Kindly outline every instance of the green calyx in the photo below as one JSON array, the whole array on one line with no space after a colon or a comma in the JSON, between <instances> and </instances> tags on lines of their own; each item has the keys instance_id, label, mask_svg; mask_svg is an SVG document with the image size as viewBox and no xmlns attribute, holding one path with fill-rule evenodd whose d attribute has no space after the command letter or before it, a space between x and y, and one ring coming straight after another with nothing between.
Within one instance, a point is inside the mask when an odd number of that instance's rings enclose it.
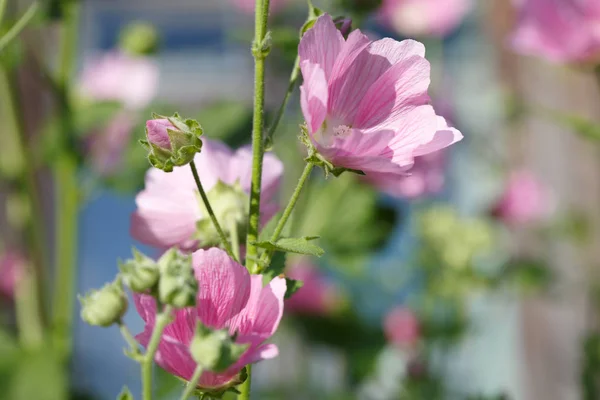
<instances>
[{"instance_id":1,"label":"green calyx","mask_svg":"<svg viewBox=\"0 0 600 400\"><path fill-rule=\"evenodd\" d=\"M127 310L128 306L128 300L126 294L124 293L120 279L108 284L98 290L93 290L84 296L80 296L79 299L81 306L81 318L87 323L94 326L108 327L119 322Z\"/></svg>"},{"instance_id":2,"label":"green calyx","mask_svg":"<svg viewBox=\"0 0 600 400\"><path fill-rule=\"evenodd\" d=\"M198 288L198 283L194 275L191 262L191 256L182 254L177 249L169 249L158 261L158 266L160 273L160 279L158 283L158 298L160 302L178 308L190 307L195 305Z\"/></svg>"},{"instance_id":3,"label":"green calyx","mask_svg":"<svg viewBox=\"0 0 600 400\"><path fill-rule=\"evenodd\" d=\"M209 328L198 322L197 328L193 339L190 344L190 352L194 360L206 370L217 372L223 372L236 363L248 348L250 344L239 344L235 343L235 337L230 336L227 329L215 330Z\"/></svg>"},{"instance_id":4,"label":"green calyx","mask_svg":"<svg viewBox=\"0 0 600 400\"><path fill-rule=\"evenodd\" d=\"M137 250L133 249L134 258L119 264L120 274L124 284L134 292L141 293L153 290L158 284L160 276L158 265L154 260L146 256Z\"/></svg>"}]
</instances>

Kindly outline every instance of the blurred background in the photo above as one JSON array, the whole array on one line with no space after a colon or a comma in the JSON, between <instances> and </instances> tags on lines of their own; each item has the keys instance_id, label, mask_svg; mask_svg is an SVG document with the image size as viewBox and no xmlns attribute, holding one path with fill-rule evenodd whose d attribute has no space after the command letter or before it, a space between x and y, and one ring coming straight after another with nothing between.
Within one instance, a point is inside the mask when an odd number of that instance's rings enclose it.
<instances>
[{"instance_id":1,"label":"blurred background","mask_svg":"<svg viewBox=\"0 0 600 400\"><path fill-rule=\"evenodd\" d=\"M336 17L352 17L353 25L372 37L414 38L425 43L432 68L431 97L436 110L466 137L447 151L418 159L411 175L391 189L350 174L325 179L318 170L302 196L290 228L296 234L319 234L326 255L319 259L288 258L288 274L305 284L286 305L286 314L274 340L280 347L280 357L255 367L253 399L398 399L541 400L600 399L599 283L597 265L600 216L600 91L593 57L573 61L526 51L514 44L527 12L509 0L329 0L312 3ZM121 352L124 344L117 327L102 329L81 323L74 296L114 279L118 260L130 257L132 245L156 256L158 252L130 238L130 217L149 165L138 143L151 112L168 115L175 111L199 120L207 137L223 140L233 147L249 143L252 117L253 60L249 49L253 30L253 1L235 0L51 0L38 3L26 28L0 51L0 399L113 399L125 384L139 395L139 367ZM267 62L267 122L272 121L286 92L297 51L298 33L308 14L305 0L272 0L270 23L274 46ZM274 142L273 151L286 163L281 203L287 200L303 167L303 151L297 139L302 118L296 86ZM60 356L61 340L46 346L46 336L27 319L27 310L46 315L51 299L65 306L53 329L73 331L72 349ZM0 34L6 33L30 8L30 1L7 0ZM178 396L180 381L159 372L159 393L166 399ZM52 293L53 280L70 279L77 285L74 293ZM132 306L124 319L134 334L143 330L142 322ZM38 297L30 293L37 280ZM57 239L71 234L71 243Z\"/></svg>"}]
</instances>

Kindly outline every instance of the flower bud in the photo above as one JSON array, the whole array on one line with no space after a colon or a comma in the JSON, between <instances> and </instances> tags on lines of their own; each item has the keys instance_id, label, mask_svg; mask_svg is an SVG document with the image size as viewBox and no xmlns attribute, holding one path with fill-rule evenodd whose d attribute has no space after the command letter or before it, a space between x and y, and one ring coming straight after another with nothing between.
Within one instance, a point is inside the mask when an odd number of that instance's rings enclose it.
<instances>
[{"instance_id":1,"label":"flower bud","mask_svg":"<svg viewBox=\"0 0 600 400\"><path fill-rule=\"evenodd\" d=\"M202 144L200 137L203 131L198 122L190 119L182 120L176 112L173 117L166 117L154 115L155 118L146 122L146 140L141 142L149 152L148 159L153 166L166 172L171 172L174 166L181 166L190 163L193 159L195 154L201 150Z\"/></svg>"},{"instance_id":2,"label":"flower bud","mask_svg":"<svg viewBox=\"0 0 600 400\"><path fill-rule=\"evenodd\" d=\"M191 256L182 254L175 249L170 249L160 258L158 262L160 273L160 278L158 286L158 292L159 300L164 304L168 304L178 308L189 307L195 305L198 288L198 283L194 275L191 263Z\"/></svg>"},{"instance_id":3,"label":"flower bud","mask_svg":"<svg viewBox=\"0 0 600 400\"><path fill-rule=\"evenodd\" d=\"M231 227L235 226L240 237L244 237L246 233L246 222L248 214L248 196L239 183L239 181L232 185L229 185L219 180L207 194L210 205L211 204L216 217L226 234L230 234ZM202 246L217 246L220 242L220 238L216 229L210 218L203 202L200 202L203 218L197 221L197 235L202 238Z\"/></svg>"},{"instance_id":4,"label":"flower bud","mask_svg":"<svg viewBox=\"0 0 600 400\"><path fill-rule=\"evenodd\" d=\"M120 280L116 280L115 282L109 283L99 290L93 290L84 296L79 298L82 307L81 312L81 318L87 323L93 326L98 326L107 327L112 325L120 320L127 310L128 306L128 299L122 288Z\"/></svg>"},{"instance_id":5,"label":"flower bud","mask_svg":"<svg viewBox=\"0 0 600 400\"><path fill-rule=\"evenodd\" d=\"M125 285L130 288L133 292L142 293L152 289L157 285L160 275L158 264L152 259L144 255L135 249L133 251L134 259L131 259L120 265L121 277Z\"/></svg>"},{"instance_id":6,"label":"flower bud","mask_svg":"<svg viewBox=\"0 0 600 400\"><path fill-rule=\"evenodd\" d=\"M229 334L227 329L221 330L213 330L205 326L200 322L198 322L197 328L194 336L190 344L190 352L194 360L205 369L216 372L220 372L224 371L239 360L242 355L248 348L250 344L237 344L234 339Z\"/></svg>"},{"instance_id":7,"label":"flower bud","mask_svg":"<svg viewBox=\"0 0 600 400\"><path fill-rule=\"evenodd\" d=\"M126 52L133 55L147 55L155 53L158 47L159 37L155 27L150 23L139 21L128 24L120 33L119 42L119 47Z\"/></svg>"}]
</instances>

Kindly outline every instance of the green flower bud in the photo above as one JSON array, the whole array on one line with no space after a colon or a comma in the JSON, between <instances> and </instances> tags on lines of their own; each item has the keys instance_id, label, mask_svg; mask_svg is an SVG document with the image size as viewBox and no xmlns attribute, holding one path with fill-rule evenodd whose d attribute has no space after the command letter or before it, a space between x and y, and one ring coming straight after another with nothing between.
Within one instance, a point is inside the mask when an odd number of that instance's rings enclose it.
<instances>
[{"instance_id":1,"label":"green flower bud","mask_svg":"<svg viewBox=\"0 0 600 400\"><path fill-rule=\"evenodd\" d=\"M248 348L250 344L237 344L234 339L229 334L227 330L213 330L205 326L199 322L193 339L190 344L190 352L194 360L205 369L216 372L220 372L224 371L239 360L239 359Z\"/></svg>"},{"instance_id":2,"label":"green flower bud","mask_svg":"<svg viewBox=\"0 0 600 400\"><path fill-rule=\"evenodd\" d=\"M128 306L128 300L126 295L123 290L120 280L116 280L115 282L109 283L99 290L93 290L84 296L79 298L81 305L81 318L87 323L93 326L98 326L107 327L112 325L120 320L127 310Z\"/></svg>"},{"instance_id":3,"label":"green flower bud","mask_svg":"<svg viewBox=\"0 0 600 400\"><path fill-rule=\"evenodd\" d=\"M194 275L191 263L191 256L182 254L175 249L170 249L159 259L158 264L160 272L160 278L158 286L158 294L160 302L179 308L189 307L195 305L198 288L198 283Z\"/></svg>"},{"instance_id":4,"label":"green flower bud","mask_svg":"<svg viewBox=\"0 0 600 400\"><path fill-rule=\"evenodd\" d=\"M202 144L200 137L203 132L198 122L191 119L182 120L176 112L173 117L166 117L154 114L154 119L146 121L146 140L141 141L142 145L149 151L148 160L153 166L166 172L171 172L174 166L180 166L185 165L193 161L195 154L201 151Z\"/></svg>"},{"instance_id":5,"label":"green flower bud","mask_svg":"<svg viewBox=\"0 0 600 400\"><path fill-rule=\"evenodd\" d=\"M126 261L126 262L120 265L121 277L124 284L134 292L141 293L153 289L158 283L160 275L158 264L152 259L144 255L135 249L133 249L134 258Z\"/></svg>"},{"instance_id":6,"label":"green flower bud","mask_svg":"<svg viewBox=\"0 0 600 400\"><path fill-rule=\"evenodd\" d=\"M219 180L207 194L208 199L212 207L217 219L220 223L222 228L226 234L230 234L233 226L241 237L244 237L246 233L246 223L248 216L248 211L249 201L248 196L243 190L238 181L232 186ZM215 246L220 244L220 238L214 225L209 217L203 201L199 198L199 202L204 218L197 221L197 238L202 244L202 246Z\"/></svg>"},{"instance_id":7,"label":"green flower bud","mask_svg":"<svg viewBox=\"0 0 600 400\"><path fill-rule=\"evenodd\" d=\"M159 37L155 27L150 23L141 21L137 21L129 24L120 32L119 47L129 54L136 55L146 55L155 53L158 47Z\"/></svg>"}]
</instances>

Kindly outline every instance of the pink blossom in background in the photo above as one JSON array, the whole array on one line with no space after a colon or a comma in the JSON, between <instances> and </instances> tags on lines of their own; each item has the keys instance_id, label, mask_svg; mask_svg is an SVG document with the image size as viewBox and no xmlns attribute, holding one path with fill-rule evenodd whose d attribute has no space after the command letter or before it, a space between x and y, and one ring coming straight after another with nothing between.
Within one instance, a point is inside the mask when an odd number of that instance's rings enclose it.
<instances>
[{"instance_id":1,"label":"pink blossom in background","mask_svg":"<svg viewBox=\"0 0 600 400\"><path fill-rule=\"evenodd\" d=\"M379 18L388 26L404 36L422 36L426 35L441 36L447 35L453 30L458 27L468 13L472 8L473 4L473 0L383 0L379 13Z\"/></svg>"},{"instance_id":2,"label":"pink blossom in background","mask_svg":"<svg viewBox=\"0 0 600 400\"><path fill-rule=\"evenodd\" d=\"M537 222L548 216L551 207L549 194L546 189L533 173L525 170L519 170L511 173L507 182L504 193L494 208L493 214L509 224L523 224Z\"/></svg>"},{"instance_id":3,"label":"pink blossom in background","mask_svg":"<svg viewBox=\"0 0 600 400\"><path fill-rule=\"evenodd\" d=\"M163 249L175 246L185 250L195 249L197 242L193 237L196 232L196 222L203 218L200 198L190 168L185 166L175 168L170 174L154 168L147 172L145 189L136 196L137 209L131 217L131 235L140 242ZM245 192L250 193L252 153L250 145L243 147L234 152L225 144L207 139L203 139L202 151L194 157L201 181L207 193L219 180L231 186L238 181ZM283 164L273 153L266 153L264 159L261 204L261 222L265 223L276 214L279 208L277 197L283 171Z\"/></svg>"},{"instance_id":4,"label":"pink blossom in background","mask_svg":"<svg viewBox=\"0 0 600 400\"><path fill-rule=\"evenodd\" d=\"M392 196L407 199L414 199L439 193L443 189L445 178L444 174L445 164L445 157L443 151L439 151L415 158L414 166L407 173L407 175L400 178L393 174L375 173L368 174L364 179L380 190Z\"/></svg>"},{"instance_id":5,"label":"pink blossom in background","mask_svg":"<svg viewBox=\"0 0 600 400\"><path fill-rule=\"evenodd\" d=\"M1 295L7 298L12 298L15 293L17 283L24 271L26 260L18 253L12 251L8 251L0 256L0 295Z\"/></svg>"},{"instance_id":6,"label":"pink blossom in background","mask_svg":"<svg viewBox=\"0 0 600 400\"><path fill-rule=\"evenodd\" d=\"M336 28L330 16L324 13L303 37L299 46L300 65L304 80L301 90L301 104L309 135L318 152L335 166L364 171L367 176L371 173L384 173L403 177L413 164L413 158L440 150L462 139L462 135L458 130L448 127L444 119L436 115L427 92L430 80L430 66L425 57L425 48L421 43L411 40L399 42L389 38L371 41L358 30L353 31L346 41Z\"/></svg>"},{"instance_id":7,"label":"pink blossom in background","mask_svg":"<svg viewBox=\"0 0 600 400\"><path fill-rule=\"evenodd\" d=\"M404 347L411 347L415 345L419 339L420 335L420 323L416 316L410 309L402 307L397 307L387 314L384 321L384 331L388 341L393 344Z\"/></svg>"},{"instance_id":8,"label":"pink blossom in background","mask_svg":"<svg viewBox=\"0 0 600 400\"><path fill-rule=\"evenodd\" d=\"M286 312L294 314L326 315L332 312L339 305L340 297L335 286L326 279L316 266L311 263L308 259L302 258L295 263L286 270L286 274L289 278L302 281L303 285L292 297L286 300L285 304Z\"/></svg>"},{"instance_id":9,"label":"pink blossom in background","mask_svg":"<svg viewBox=\"0 0 600 400\"><path fill-rule=\"evenodd\" d=\"M275 278L263 288L262 275L250 275L244 267L234 261L222 249L212 248L208 250L199 250L193 253L192 260L195 276L199 284L197 306L176 311L174 320L164 331L155 360L165 370L187 381L192 377L196 364L190 355L189 348L198 321L213 329L229 329L230 334L238 333L236 342L251 345L238 362L222 373L204 372L198 385L203 388L219 388L231 382L245 365L278 356L278 348L272 344L263 344L276 331L283 313L286 284L285 279ZM155 324L156 306L154 298L148 295L133 294L137 310L145 323L144 331L135 337L144 348L148 345Z\"/></svg>"},{"instance_id":10,"label":"pink blossom in background","mask_svg":"<svg viewBox=\"0 0 600 400\"><path fill-rule=\"evenodd\" d=\"M255 9L256 0L232 0L235 5L241 10L248 13L254 13ZM290 0L270 0L269 7L271 13L276 13L282 10L285 6Z\"/></svg>"},{"instance_id":11,"label":"pink blossom in background","mask_svg":"<svg viewBox=\"0 0 600 400\"><path fill-rule=\"evenodd\" d=\"M100 131L91 135L90 139L87 144L88 149L93 168L99 175L108 175L114 173L120 165L124 151L127 149L127 145L131 138L132 131L135 125L135 121L126 113L119 113L109 122L107 126Z\"/></svg>"},{"instance_id":12,"label":"pink blossom in background","mask_svg":"<svg viewBox=\"0 0 600 400\"><path fill-rule=\"evenodd\" d=\"M518 9L518 21L511 38L512 47L520 53L538 56L557 62L575 62L598 61L600 57L600 1L596 0L517 0L516 4Z\"/></svg>"},{"instance_id":13,"label":"pink blossom in background","mask_svg":"<svg viewBox=\"0 0 600 400\"><path fill-rule=\"evenodd\" d=\"M80 91L83 96L99 101L120 101L129 109L140 109L145 107L155 98L159 77L158 66L148 58L139 56L131 56L115 50L93 58L86 62L79 83Z\"/></svg>"}]
</instances>

